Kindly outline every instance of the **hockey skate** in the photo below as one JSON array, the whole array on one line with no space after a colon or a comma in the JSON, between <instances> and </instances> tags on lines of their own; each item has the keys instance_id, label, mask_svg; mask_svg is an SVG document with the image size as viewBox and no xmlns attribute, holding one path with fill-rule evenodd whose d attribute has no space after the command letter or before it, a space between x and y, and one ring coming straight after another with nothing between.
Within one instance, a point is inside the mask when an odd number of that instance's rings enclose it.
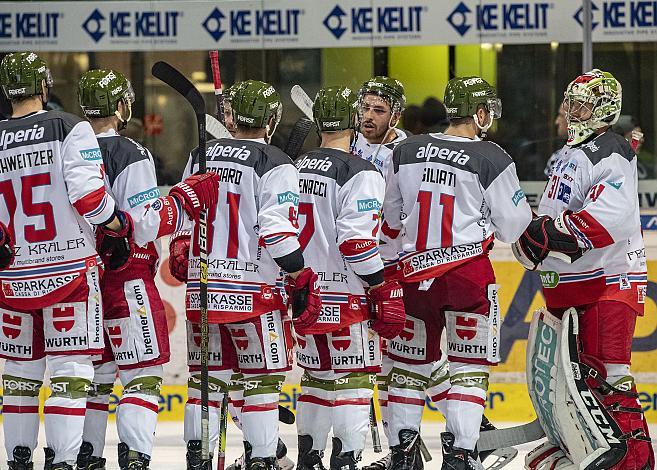
<instances>
[{"instance_id":1,"label":"hockey skate","mask_svg":"<svg viewBox=\"0 0 657 470\"><path fill-rule=\"evenodd\" d=\"M283 441L279 437L276 453L280 470L294 470L294 463L287 455L287 448ZM246 451L232 464L228 466L226 470L246 470ZM245 446L249 443L245 443Z\"/></svg>"},{"instance_id":2,"label":"hockey skate","mask_svg":"<svg viewBox=\"0 0 657 470\"><path fill-rule=\"evenodd\" d=\"M210 459L204 462L201 457L201 440L190 440L187 444L186 460L187 466L187 470L210 470L212 467L212 455L210 455Z\"/></svg>"},{"instance_id":3,"label":"hockey skate","mask_svg":"<svg viewBox=\"0 0 657 470\"><path fill-rule=\"evenodd\" d=\"M81 446L78 454L76 463L77 467L77 470L106 470L106 458L96 457L92 455L93 451L93 445L88 442L83 442Z\"/></svg>"},{"instance_id":4,"label":"hockey skate","mask_svg":"<svg viewBox=\"0 0 657 470\"><path fill-rule=\"evenodd\" d=\"M464 449L454 447L454 443L455 439L453 434L448 432L443 432L441 435L443 458L442 470L484 470L483 466L479 461L476 451L471 451Z\"/></svg>"},{"instance_id":5,"label":"hockey skate","mask_svg":"<svg viewBox=\"0 0 657 470\"><path fill-rule=\"evenodd\" d=\"M144 454L136 451L130 450L128 445L124 443L119 443L117 448L118 454L118 463L121 470L146 470L149 468L150 456Z\"/></svg>"},{"instance_id":6,"label":"hockey skate","mask_svg":"<svg viewBox=\"0 0 657 470\"><path fill-rule=\"evenodd\" d=\"M53 470L74 470L74 468L73 466L68 464L65 462L61 462L59 463L53 464L51 468Z\"/></svg>"},{"instance_id":7,"label":"hockey skate","mask_svg":"<svg viewBox=\"0 0 657 470\"><path fill-rule=\"evenodd\" d=\"M49 448L45 447L47 448L44 448L44 470L52 470L52 466L54 462L55 454L53 449Z\"/></svg>"},{"instance_id":8,"label":"hockey skate","mask_svg":"<svg viewBox=\"0 0 657 470\"><path fill-rule=\"evenodd\" d=\"M279 466L275 457L268 457L264 458L260 457L254 457L249 461L247 465L246 470L279 470Z\"/></svg>"},{"instance_id":9,"label":"hockey skate","mask_svg":"<svg viewBox=\"0 0 657 470\"><path fill-rule=\"evenodd\" d=\"M420 450L421 438L418 432L408 429L404 429L399 431L400 444L392 447L391 460L391 464L390 468L396 470L423 470L424 468L421 452Z\"/></svg>"},{"instance_id":10,"label":"hockey skate","mask_svg":"<svg viewBox=\"0 0 657 470\"><path fill-rule=\"evenodd\" d=\"M390 452L380 459L368 465L363 467L362 470L389 470L393 468L391 465L392 463L392 452Z\"/></svg>"},{"instance_id":11,"label":"hockey skate","mask_svg":"<svg viewBox=\"0 0 657 470\"><path fill-rule=\"evenodd\" d=\"M342 444L339 438L332 437L332 452L330 460L330 470L358 470L357 465L357 459L354 451L342 452Z\"/></svg>"},{"instance_id":12,"label":"hockey skate","mask_svg":"<svg viewBox=\"0 0 657 470\"><path fill-rule=\"evenodd\" d=\"M30 460L31 456L31 450L27 447L20 446L16 446L13 450L13 460L8 461L8 466L9 470L33 470L33 464Z\"/></svg>"},{"instance_id":13,"label":"hockey skate","mask_svg":"<svg viewBox=\"0 0 657 470\"><path fill-rule=\"evenodd\" d=\"M298 451L299 449L298 460L296 470L326 470L322 463L323 451L315 450L312 449L313 440L311 436L307 435L298 435Z\"/></svg>"}]
</instances>

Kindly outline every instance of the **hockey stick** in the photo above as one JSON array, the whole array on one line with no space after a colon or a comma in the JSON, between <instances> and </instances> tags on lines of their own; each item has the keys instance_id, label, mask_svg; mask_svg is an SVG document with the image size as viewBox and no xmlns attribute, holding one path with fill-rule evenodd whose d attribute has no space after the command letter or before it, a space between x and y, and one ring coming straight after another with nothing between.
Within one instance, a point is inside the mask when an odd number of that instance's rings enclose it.
<instances>
[{"instance_id":1,"label":"hockey stick","mask_svg":"<svg viewBox=\"0 0 657 470\"><path fill-rule=\"evenodd\" d=\"M207 209L200 212L199 223L200 279L200 303L201 355L200 359L201 377L201 458L203 467L209 469L210 465L209 446L209 401L208 390L209 386L208 365L209 339L208 312L208 294L207 289L208 277L207 226ZM192 107L196 116L198 135L198 147L197 152L198 156L199 172L204 174L207 170L206 159L206 128L205 103L201 94L185 76L166 62L159 61L154 64L151 71L154 76L170 86L185 98Z\"/></svg>"},{"instance_id":2,"label":"hockey stick","mask_svg":"<svg viewBox=\"0 0 657 470\"><path fill-rule=\"evenodd\" d=\"M494 450L487 458L482 460L482 465L486 459L491 459L496 458L491 463L484 466L485 470L497 470L502 468L506 466L512 462L518 454L518 450L512 447L508 447Z\"/></svg>"},{"instance_id":3,"label":"hockey stick","mask_svg":"<svg viewBox=\"0 0 657 470\"><path fill-rule=\"evenodd\" d=\"M225 468L227 433L228 396L228 390L225 389L221 405L219 429L218 444L218 449L217 470L224 470Z\"/></svg>"},{"instance_id":4,"label":"hockey stick","mask_svg":"<svg viewBox=\"0 0 657 470\"><path fill-rule=\"evenodd\" d=\"M284 407L280 405L278 406L279 416L279 421L285 424L289 424L290 425L295 423L295 418L296 420L294 413L287 408Z\"/></svg>"},{"instance_id":5,"label":"hockey stick","mask_svg":"<svg viewBox=\"0 0 657 470\"><path fill-rule=\"evenodd\" d=\"M477 443L477 448L480 452L485 451L505 448L527 443L538 440L544 437L545 433L538 419L529 423L509 428L489 430L481 432L479 440Z\"/></svg>"},{"instance_id":6,"label":"hockey stick","mask_svg":"<svg viewBox=\"0 0 657 470\"><path fill-rule=\"evenodd\" d=\"M291 90L291 98L292 100L298 108L309 120L313 121L313 101L303 89L300 85L294 85Z\"/></svg>"},{"instance_id":7,"label":"hockey stick","mask_svg":"<svg viewBox=\"0 0 657 470\"><path fill-rule=\"evenodd\" d=\"M375 406L373 397L370 400L370 429L371 431L373 448L375 453L381 453L382 449L379 432L377 419Z\"/></svg>"},{"instance_id":8,"label":"hockey stick","mask_svg":"<svg viewBox=\"0 0 657 470\"><path fill-rule=\"evenodd\" d=\"M209 135L213 138L217 139L222 138L232 138L232 136L223 124L213 116L209 114L205 114L206 122L206 130Z\"/></svg>"},{"instance_id":9,"label":"hockey stick","mask_svg":"<svg viewBox=\"0 0 657 470\"><path fill-rule=\"evenodd\" d=\"M303 147L305 140L313 126L313 122L305 117L301 117L295 124L291 132L285 147L284 152L294 160L299 156Z\"/></svg>"},{"instance_id":10,"label":"hockey stick","mask_svg":"<svg viewBox=\"0 0 657 470\"><path fill-rule=\"evenodd\" d=\"M222 85L219 66L218 53L217 49L209 52L211 67L213 77L214 91L216 101L217 111L217 118L220 122L224 123L224 109Z\"/></svg>"}]
</instances>

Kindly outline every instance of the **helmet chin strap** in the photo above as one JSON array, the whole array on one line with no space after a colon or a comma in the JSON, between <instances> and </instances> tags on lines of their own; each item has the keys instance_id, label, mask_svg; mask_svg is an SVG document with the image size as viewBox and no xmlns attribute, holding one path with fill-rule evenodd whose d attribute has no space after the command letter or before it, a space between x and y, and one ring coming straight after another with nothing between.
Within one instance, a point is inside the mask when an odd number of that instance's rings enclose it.
<instances>
[{"instance_id":1,"label":"helmet chin strap","mask_svg":"<svg viewBox=\"0 0 657 470\"><path fill-rule=\"evenodd\" d=\"M115 114L119 120L120 123L118 127L118 131L124 130L126 127L132 116L132 114L131 103L127 100L123 100L124 105L126 106L128 111L128 115L126 119L124 119L122 115L119 111L120 110L116 109L114 114Z\"/></svg>"},{"instance_id":2,"label":"helmet chin strap","mask_svg":"<svg viewBox=\"0 0 657 470\"><path fill-rule=\"evenodd\" d=\"M476 113L472 115L472 116L477 127L481 132L480 136L483 138L485 137L488 130L492 125L493 124L493 120L492 113L489 113L489 115L490 119L488 123L482 126L479 123L478 115Z\"/></svg>"}]
</instances>

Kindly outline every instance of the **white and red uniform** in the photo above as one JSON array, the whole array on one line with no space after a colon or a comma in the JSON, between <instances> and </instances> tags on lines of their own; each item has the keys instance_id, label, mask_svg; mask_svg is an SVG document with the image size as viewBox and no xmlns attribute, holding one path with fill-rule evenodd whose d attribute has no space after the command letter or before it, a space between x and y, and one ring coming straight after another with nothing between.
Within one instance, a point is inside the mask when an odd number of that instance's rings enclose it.
<instances>
[{"instance_id":1,"label":"white and red uniform","mask_svg":"<svg viewBox=\"0 0 657 470\"><path fill-rule=\"evenodd\" d=\"M0 356L7 359L3 378L6 384L15 384L15 389L5 386L3 403L5 446L10 457L15 446L36 447L38 428L38 396L46 364L50 372L53 391L44 408L47 443L55 452L55 462L74 462L81 442L88 387L93 377L91 354L100 354L104 345L102 329L103 315L99 292L101 262L95 248L95 239L91 225L109 222L114 217L115 203L105 190L101 169L102 159L98 143L89 123L67 113L41 111L24 117L0 122L0 220L10 229L17 257L9 268L0 272L0 312L2 320L0 331Z\"/></svg>"},{"instance_id":2,"label":"white and red uniform","mask_svg":"<svg viewBox=\"0 0 657 470\"><path fill-rule=\"evenodd\" d=\"M393 238L401 238L401 262L407 323L401 335L388 342L388 356L403 366L392 370L388 393L389 434L393 445L398 444L398 425L416 423L424 405L424 387L402 387L406 374L407 382L416 374L429 378L440 355L440 336L446 327L450 382L443 381L432 398L436 403L443 399L448 431L454 433L456 447L473 449L477 439L486 396L489 366L499 362L499 340L492 331L499 331L500 316L495 279L488 253L494 236L505 242L515 242L531 220L531 210L520 187L512 159L495 143L440 134L410 137L396 146L387 179L383 232Z\"/></svg>"},{"instance_id":3,"label":"white and red uniform","mask_svg":"<svg viewBox=\"0 0 657 470\"><path fill-rule=\"evenodd\" d=\"M278 440L278 396L287 370L291 369L291 323L276 283L281 270L274 260L300 250L297 238L298 173L289 157L275 147L266 144L263 140L218 139L207 143L207 168L219 174L219 201L215 212L209 215L208 240L208 316L210 323L217 324L215 335L211 326L210 350L217 357L211 363L210 379L215 385L210 394L211 405L218 407L229 384L234 368L243 374L244 396L241 419L244 439L252 445L252 457L275 457ZM185 441L200 439L200 389L198 383L198 363L190 354L189 396L185 413ZM195 227L190 255L186 301L189 332L199 319L199 268L197 227ZM218 426L215 413L211 416L211 449L216 441ZM184 175L197 171L198 166L193 152ZM198 349L194 341L187 341L190 353Z\"/></svg>"},{"instance_id":4,"label":"white and red uniform","mask_svg":"<svg viewBox=\"0 0 657 470\"><path fill-rule=\"evenodd\" d=\"M582 342L583 353L600 361L606 369L607 381L612 384L632 382L630 370L631 346L637 317L643 315L647 284L647 270L645 250L642 236L637 191L637 157L625 139L611 131L607 131L577 146L564 146L557 154L549 181L538 208L539 214L555 218L565 211L573 211L567 218L568 226L586 253L571 264L550 255L540 265L543 292L549 311L558 316L572 306L579 311L579 337ZM643 468L650 453L650 442L629 439L628 455L617 468ZM624 413L615 409L611 411L624 433L643 428L647 437L649 429L644 424L641 413ZM642 408L638 401L611 392L606 399L610 403L620 400L624 407Z\"/></svg>"},{"instance_id":5,"label":"white and red uniform","mask_svg":"<svg viewBox=\"0 0 657 470\"><path fill-rule=\"evenodd\" d=\"M298 400L298 433L313 437L313 450L324 450L331 426L334 436L342 441L342 452L363 450L368 429L370 401L373 394L374 372L380 371L381 359L379 335L368 328L369 312L365 296L367 284L359 277L375 274L384 268L378 249L379 216L384 193L384 180L373 165L341 150L320 148L306 154L295 162L300 173L300 190L299 213L301 231L299 237L306 263L317 273L322 293L322 313L317 323L307 330L297 333L296 359L299 366L305 369L302 385L302 393Z\"/></svg>"},{"instance_id":6,"label":"white and red uniform","mask_svg":"<svg viewBox=\"0 0 657 470\"><path fill-rule=\"evenodd\" d=\"M107 186L119 209L130 214L134 223L135 245L128 268L118 271L106 271L100 283L103 297L105 331L107 336L106 354L95 365L95 377L87 408L83 440L92 443L94 456L102 458L107 424L109 397L118 369L124 392L117 410L117 427L120 440L128 445L130 449L151 456L158 409L159 390L163 373L162 365L168 362L170 354L166 314L154 280L160 249L158 237L168 234L181 227L186 217L175 197L161 197L157 184L153 159L149 151L139 143L120 135L112 129L97 135L103 158Z\"/></svg>"}]
</instances>

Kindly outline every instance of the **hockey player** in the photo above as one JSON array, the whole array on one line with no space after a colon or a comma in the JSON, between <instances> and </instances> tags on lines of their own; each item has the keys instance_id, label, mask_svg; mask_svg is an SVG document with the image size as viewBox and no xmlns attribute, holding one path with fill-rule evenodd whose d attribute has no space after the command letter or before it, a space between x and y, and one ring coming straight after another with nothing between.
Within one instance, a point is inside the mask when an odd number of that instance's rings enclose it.
<instances>
[{"instance_id":1,"label":"hockey player","mask_svg":"<svg viewBox=\"0 0 657 470\"><path fill-rule=\"evenodd\" d=\"M287 355L292 340L288 322L284 323L286 309L276 286L279 269L287 272L287 290L298 326L311 326L320 314L321 304L315 272L304 266L304 258L297 239L298 174L289 157L268 144L280 120L282 110L279 95L272 86L263 82L250 80L240 83L232 97L232 114L237 127L235 139L209 141L207 149L208 168L217 171L221 180L217 210L210 214L211 226L209 230L208 314L211 325L211 351L222 352L221 356L211 354L210 389L211 406L218 407L226 390L234 368L243 374L244 396L242 423L247 469L275 469L278 439L278 397L287 370L291 369L291 358ZM191 375L188 385L188 399L185 410L185 435L188 469L205 468L200 455L200 392L196 338L199 319L199 270L198 247L193 240L189 262L187 292L188 342ZM215 412L211 417L211 449L215 445L218 433L218 420ZM197 165L194 153L188 165L188 173ZM228 360L232 354L236 362Z\"/></svg>"},{"instance_id":2,"label":"hockey player","mask_svg":"<svg viewBox=\"0 0 657 470\"><path fill-rule=\"evenodd\" d=\"M444 400L442 406L447 422L447 432L443 434L443 470L482 469L475 450L486 398L489 367L499 361L499 309L494 275L488 255L494 236L505 242L515 242L531 220L531 210L520 187L512 159L496 144L480 140L481 136L501 114L501 105L494 88L477 76L452 79L446 87L445 99L450 125L444 133L410 137L396 146L389 171L384 206L385 220L383 230L392 238L401 237L402 254L400 260L403 276L404 298L407 315L406 327L398 337L388 342L388 354L394 362L388 393L400 395L401 399L388 402L389 436L409 445L393 448L393 461L397 452L407 469L413 466L401 453L409 451L415 455L416 436L424 402L424 384L429 382L431 372L440 356L440 336L446 328L449 380L434 384L435 401ZM405 423L414 423L414 428L398 429ZM403 387L403 383L418 383L418 387Z\"/></svg>"},{"instance_id":3,"label":"hockey player","mask_svg":"<svg viewBox=\"0 0 657 470\"><path fill-rule=\"evenodd\" d=\"M384 282L382 261L378 252L377 240L381 203L384 193L384 180L373 165L349 153L357 125L357 96L349 89L342 86L321 89L314 100L313 115L321 136L321 147L302 156L296 164L300 172L300 195L299 210L303 223L299 238L308 264L318 271L322 291L323 311L318 323L310 328L297 329L297 362L305 371L302 381L302 393L298 400L299 470L323 469L322 458L329 431L333 428L333 442L330 463L330 469L355 469L363 449L369 425L370 401L373 395L374 373L380 369L381 359L379 334L390 339L402 331L405 319L400 283L393 281ZM375 316L371 331L367 326L371 311Z\"/></svg>"},{"instance_id":4,"label":"hockey player","mask_svg":"<svg viewBox=\"0 0 657 470\"><path fill-rule=\"evenodd\" d=\"M150 152L140 144L119 134L131 118L131 108L135 98L130 82L122 73L112 70L90 70L81 77L78 88L78 97L83 113L91 123L99 143L105 170L105 179L118 207L131 215L135 226L135 243L129 269L108 270L101 279L101 291L103 298L104 323L113 355L95 364L95 375L88 402L83 441L77 463L77 469L93 470L104 468L103 452L110 394L118 369L124 392L117 408L117 425L119 438L118 459L121 470L147 469L152 450L164 364L168 362L170 354L165 310L154 281L160 251L158 238L172 233L186 220L185 200L180 198L180 187L173 187L170 196L160 197L155 174L155 167ZM218 189L216 175L209 174L189 177L185 182L193 191L201 205L211 206L216 203ZM198 215L191 211L189 217Z\"/></svg>"},{"instance_id":5,"label":"hockey player","mask_svg":"<svg viewBox=\"0 0 657 470\"><path fill-rule=\"evenodd\" d=\"M588 410L573 405L577 400L550 404L556 409L552 423L541 422L544 428L549 429L563 422L564 416L557 410L568 410L568 414L587 415L593 426L589 429L574 425L559 428L558 432L567 437L566 444L596 441L589 436L596 432L608 436L607 442L615 446L614 452L604 452L596 462L596 468L615 469L653 469L654 461L648 430L630 370L631 346L637 317L643 315L647 280L645 251L642 237L637 194L637 158L629 143L609 129L620 116L622 101L621 85L610 73L595 69L576 78L567 86L564 103L568 124L568 140L555 160L551 176L538 208L539 217L534 219L514 248L514 253L527 269L540 268L544 295L549 313L560 319L573 306L579 325L580 356L570 358L582 368L591 367L597 376L597 380L588 380L579 395L592 397L586 407L594 410L593 420ZM562 468L584 468L577 448L559 448L559 443L551 439L547 444L529 454L525 465L531 469Z\"/></svg>"},{"instance_id":6,"label":"hockey player","mask_svg":"<svg viewBox=\"0 0 657 470\"><path fill-rule=\"evenodd\" d=\"M96 251L92 223L105 234L104 255L112 253L113 262L120 265L126 262L130 253L132 226L129 215L119 212L104 188L98 144L89 124L70 114L44 110L53 82L47 64L34 53L24 52L6 55L0 64L0 85L12 108L12 119L0 122L0 170L2 174L0 214L3 249L0 298L3 325L0 329L0 356L6 360L3 378L3 421L5 445L10 470L32 470L32 454L37 444L39 421L38 402L46 365L50 373L51 394L44 406L46 440L54 470L72 469L81 443L88 386L93 378L91 356L103 350L102 311L99 295L99 286L102 262Z\"/></svg>"}]
</instances>

